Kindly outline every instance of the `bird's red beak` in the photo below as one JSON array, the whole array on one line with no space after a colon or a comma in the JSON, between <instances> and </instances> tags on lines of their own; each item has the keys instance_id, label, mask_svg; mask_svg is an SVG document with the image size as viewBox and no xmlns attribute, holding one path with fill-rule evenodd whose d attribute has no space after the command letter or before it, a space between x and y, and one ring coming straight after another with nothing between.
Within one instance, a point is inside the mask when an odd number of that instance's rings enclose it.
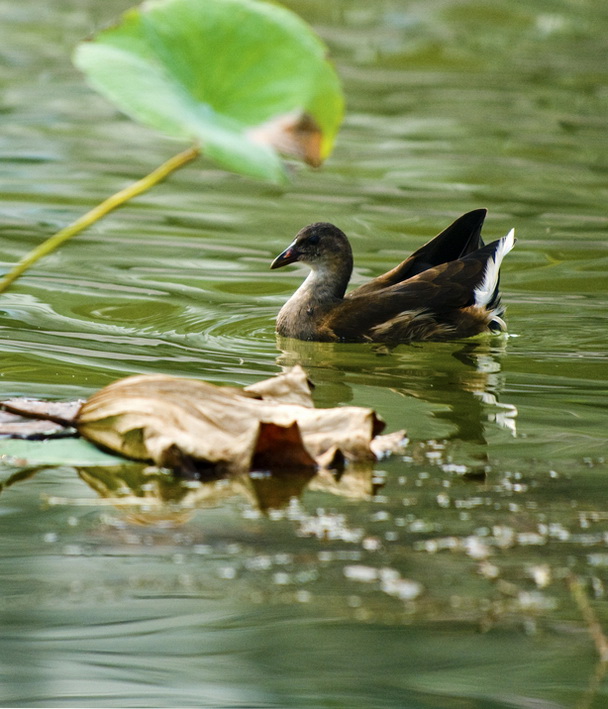
<instances>
[{"instance_id":1,"label":"bird's red beak","mask_svg":"<svg viewBox=\"0 0 608 709\"><path fill-rule=\"evenodd\" d=\"M296 246L292 244L274 259L270 266L271 269L275 269L295 262L299 260L301 253Z\"/></svg>"}]
</instances>

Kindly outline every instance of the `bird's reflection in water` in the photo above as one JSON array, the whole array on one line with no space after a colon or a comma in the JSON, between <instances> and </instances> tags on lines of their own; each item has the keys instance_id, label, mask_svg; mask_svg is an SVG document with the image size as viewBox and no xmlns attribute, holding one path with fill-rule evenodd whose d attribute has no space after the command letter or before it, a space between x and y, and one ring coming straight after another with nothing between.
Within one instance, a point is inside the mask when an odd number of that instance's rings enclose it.
<instances>
[{"instance_id":1,"label":"bird's reflection in water","mask_svg":"<svg viewBox=\"0 0 608 709\"><path fill-rule=\"evenodd\" d=\"M395 401L390 402L390 411L385 411L371 400L353 402L372 406L383 417L399 415L399 420L389 421L389 428L396 426L410 430L428 428L428 439L437 437L436 430L443 430L440 438L457 443L466 443L478 446L477 456L483 461L488 427L500 427L513 436L516 432L515 420L517 413L515 406L500 401L500 394L504 384L504 376L501 371L501 358L505 355L507 338L503 336L468 340L463 342L404 345L392 349L384 346L307 342L279 337L277 344L281 352L276 362L285 367L301 364L317 387L315 398L318 406L334 406L352 401L358 387L358 394L372 386L377 398L386 403L378 391L388 392L402 399L412 399L429 404L424 415L425 422L420 420L420 406L414 407L410 414L407 406Z\"/></svg>"}]
</instances>

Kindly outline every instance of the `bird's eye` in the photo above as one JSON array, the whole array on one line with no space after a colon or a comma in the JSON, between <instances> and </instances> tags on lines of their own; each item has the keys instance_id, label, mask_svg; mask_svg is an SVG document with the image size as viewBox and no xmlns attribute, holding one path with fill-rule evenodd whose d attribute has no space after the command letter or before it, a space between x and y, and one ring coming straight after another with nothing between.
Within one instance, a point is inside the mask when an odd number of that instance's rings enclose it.
<instances>
[{"instance_id":1,"label":"bird's eye","mask_svg":"<svg viewBox=\"0 0 608 709\"><path fill-rule=\"evenodd\" d=\"M318 233L312 233L308 238L307 240L309 244L310 245L314 246L318 244L320 238Z\"/></svg>"}]
</instances>

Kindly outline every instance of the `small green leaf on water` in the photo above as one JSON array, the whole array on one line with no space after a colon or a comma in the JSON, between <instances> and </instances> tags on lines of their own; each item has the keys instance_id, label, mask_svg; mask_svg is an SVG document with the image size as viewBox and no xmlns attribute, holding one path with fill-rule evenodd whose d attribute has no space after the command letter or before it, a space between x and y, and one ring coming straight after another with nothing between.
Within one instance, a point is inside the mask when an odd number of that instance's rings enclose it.
<instances>
[{"instance_id":1,"label":"small green leaf on water","mask_svg":"<svg viewBox=\"0 0 608 709\"><path fill-rule=\"evenodd\" d=\"M81 438L65 438L51 440L35 441L16 439L0 439L0 463L24 465L62 465L85 466L116 465L124 462L124 458L104 452L89 442Z\"/></svg>"},{"instance_id":2,"label":"small green leaf on water","mask_svg":"<svg viewBox=\"0 0 608 709\"><path fill-rule=\"evenodd\" d=\"M302 19L283 7L260 0L153 0L125 13L120 24L100 32L94 39L79 44L74 55L74 64L86 74L91 84L129 116L170 136L200 142L204 153L223 167L247 175L280 181L286 176L278 151L318 165L330 154L343 114L343 97L335 71L326 58L326 47Z\"/></svg>"}]
</instances>

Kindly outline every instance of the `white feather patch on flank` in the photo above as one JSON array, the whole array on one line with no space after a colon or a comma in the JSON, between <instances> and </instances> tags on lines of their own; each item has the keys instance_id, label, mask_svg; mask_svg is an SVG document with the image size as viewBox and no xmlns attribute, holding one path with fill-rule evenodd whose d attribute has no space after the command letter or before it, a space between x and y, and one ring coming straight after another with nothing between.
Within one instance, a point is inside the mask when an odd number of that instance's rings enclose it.
<instances>
[{"instance_id":1,"label":"white feather patch on flank","mask_svg":"<svg viewBox=\"0 0 608 709\"><path fill-rule=\"evenodd\" d=\"M483 307L488 305L491 301L497 285L501 263L503 259L511 250L515 243L514 228L509 233L499 241L495 252L493 258L488 259L483 280L480 284L474 291L475 305Z\"/></svg>"}]
</instances>

